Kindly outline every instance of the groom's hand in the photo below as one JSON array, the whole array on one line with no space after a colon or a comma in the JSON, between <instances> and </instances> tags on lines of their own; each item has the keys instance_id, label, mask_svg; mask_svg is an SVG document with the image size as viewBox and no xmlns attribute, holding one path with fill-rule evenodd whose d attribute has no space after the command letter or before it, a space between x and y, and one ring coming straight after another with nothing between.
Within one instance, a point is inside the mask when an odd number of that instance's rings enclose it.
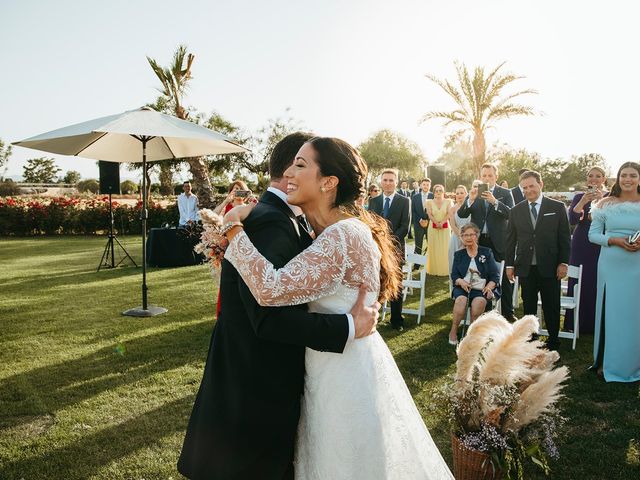
<instances>
[{"instance_id":1,"label":"groom's hand","mask_svg":"<svg viewBox=\"0 0 640 480\"><path fill-rule=\"evenodd\" d=\"M366 285L361 285L358 298L350 313L353 317L355 329L355 338L361 338L369 335L375 332L381 306L380 303L376 302L369 306L365 306L365 297L368 292Z\"/></svg>"}]
</instances>

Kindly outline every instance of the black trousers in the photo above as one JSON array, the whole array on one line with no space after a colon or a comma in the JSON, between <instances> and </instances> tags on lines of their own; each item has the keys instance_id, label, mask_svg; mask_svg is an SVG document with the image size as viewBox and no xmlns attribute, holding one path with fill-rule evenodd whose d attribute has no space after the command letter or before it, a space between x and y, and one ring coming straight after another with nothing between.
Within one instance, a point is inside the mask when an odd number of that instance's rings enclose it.
<instances>
[{"instance_id":1,"label":"black trousers","mask_svg":"<svg viewBox=\"0 0 640 480\"><path fill-rule=\"evenodd\" d=\"M414 225L414 238L415 244L414 253L417 254L423 255L423 243L427 236L427 228L423 228L423 227L416 223Z\"/></svg>"},{"instance_id":2,"label":"black trousers","mask_svg":"<svg viewBox=\"0 0 640 480\"><path fill-rule=\"evenodd\" d=\"M560 298L561 286L560 281L555 277L544 277L540 275L537 266L532 265L527 276L520 276L519 278L522 288L522 296L525 315L536 315L537 311L538 293L540 293L545 322L549 335L549 343L558 343L558 337L560 321Z\"/></svg>"},{"instance_id":3,"label":"black trousers","mask_svg":"<svg viewBox=\"0 0 640 480\"><path fill-rule=\"evenodd\" d=\"M513 286L509 281L506 274L506 265L505 267L501 281L501 290L502 294L500 299L502 315L506 317L512 316L514 312L513 303ZM489 235L481 234L479 240L479 245L486 247L491 249L497 262L503 261L504 259L503 255L497 251Z\"/></svg>"}]
</instances>

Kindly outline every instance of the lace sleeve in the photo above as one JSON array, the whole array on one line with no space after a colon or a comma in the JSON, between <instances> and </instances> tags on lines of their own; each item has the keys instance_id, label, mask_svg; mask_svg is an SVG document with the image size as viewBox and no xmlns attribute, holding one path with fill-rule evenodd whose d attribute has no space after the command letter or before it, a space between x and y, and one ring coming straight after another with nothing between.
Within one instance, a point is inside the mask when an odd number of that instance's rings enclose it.
<instances>
[{"instance_id":1,"label":"lace sleeve","mask_svg":"<svg viewBox=\"0 0 640 480\"><path fill-rule=\"evenodd\" d=\"M303 304L335 293L342 282L349 263L345 233L338 223L325 230L310 247L299 254L283 267L277 270L254 246L245 232L241 232L234 237L226 250L225 257L237 270L259 304L263 306L279 306Z\"/></svg>"}]
</instances>

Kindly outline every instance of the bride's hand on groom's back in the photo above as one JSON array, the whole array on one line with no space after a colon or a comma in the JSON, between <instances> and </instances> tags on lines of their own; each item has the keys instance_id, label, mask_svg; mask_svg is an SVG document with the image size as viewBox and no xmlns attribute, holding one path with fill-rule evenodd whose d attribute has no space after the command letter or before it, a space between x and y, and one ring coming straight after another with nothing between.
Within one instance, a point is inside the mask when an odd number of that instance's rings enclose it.
<instances>
[{"instance_id":1,"label":"bride's hand on groom's back","mask_svg":"<svg viewBox=\"0 0 640 480\"><path fill-rule=\"evenodd\" d=\"M350 312L354 320L355 332L355 338L360 338L365 337L375 332L381 306L377 301L371 305L365 305L365 299L368 292L366 285L361 285L359 291L358 299Z\"/></svg>"},{"instance_id":2,"label":"bride's hand on groom's back","mask_svg":"<svg viewBox=\"0 0 640 480\"><path fill-rule=\"evenodd\" d=\"M227 212L224 216L223 224L225 225L230 223L237 222L243 223L255 206L255 204L246 204L244 205L240 205L233 208Z\"/></svg>"}]
</instances>

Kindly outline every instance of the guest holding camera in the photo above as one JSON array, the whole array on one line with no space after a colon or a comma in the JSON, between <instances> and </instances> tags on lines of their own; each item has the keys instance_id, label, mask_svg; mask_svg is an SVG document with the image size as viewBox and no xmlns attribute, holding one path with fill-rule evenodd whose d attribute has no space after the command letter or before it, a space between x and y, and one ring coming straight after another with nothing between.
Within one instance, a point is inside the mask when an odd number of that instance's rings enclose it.
<instances>
[{"instance_id":1,"label":"guest holding camera","mask_svg":"<svg viewBox=\"0 0 640 480\"><path fill-rule=\"evenodd\" d=\"M597 265L601 247L589 241L588 234L591 224L590 210L592 206L609 193L605 191L607 174L601 167L594 167L587 173L587 188L585 192L576 193L568 210L570 224L576 226L573 235L571 243L571 251L569 264L576 266L582 265L583 269L580 290L586 294L581 295L579 310L579 333L593 333L595 318L595 297L588 293L596 291ZM565 315L564 330L574 330L574 310L568 310ZM568 295L573 297L576 279L570 278L568 285Z\"/></svg>"},{"instance_id":2,"label":"guest holding camera","mask_svg":"<svg viewBox=\"0 0 640 480\"><path fill-rule=\"evenodd\" d=\"M452 296L454 298L453 321L449 336L449 344L457 345L457 330L465 314L468 303L470 301L471 317L471 323L484 312L488 301L500 297L499 279L499 269L492 252L491 248L478 246L479 229L475 224L471 223L461 226L461 237L464 248L455 252L451 274L451 279L453 287Z\"/></svg>"},{"instance_id":3,"label":"guest holding camera","mask_svg":"<svg viewBox=\"0 0 640 480\"><path fill-rule=\"evenodd\" d=\"M219 205L215 207L214 212L221 215L225 214L234 207L246 203L251 197L251 191L243 180L236 180L230 184L227 197Z\"/></svg>"},{"instance_id":4,"label":"guest holding camera","mask_svg":"<svg viewBox=\"0 0 640 480\"><path fill-rule=\"evenodd\" d=\"M598 262L597 289L594 342L594 363L591 368L602 374L607 382L635 382L640 380L640 164L633 162L626 162L620 167L609 197L600 200L591 210L592 220L588 236L590 241L602 246Z\"/></svg>"}]
</instances>

